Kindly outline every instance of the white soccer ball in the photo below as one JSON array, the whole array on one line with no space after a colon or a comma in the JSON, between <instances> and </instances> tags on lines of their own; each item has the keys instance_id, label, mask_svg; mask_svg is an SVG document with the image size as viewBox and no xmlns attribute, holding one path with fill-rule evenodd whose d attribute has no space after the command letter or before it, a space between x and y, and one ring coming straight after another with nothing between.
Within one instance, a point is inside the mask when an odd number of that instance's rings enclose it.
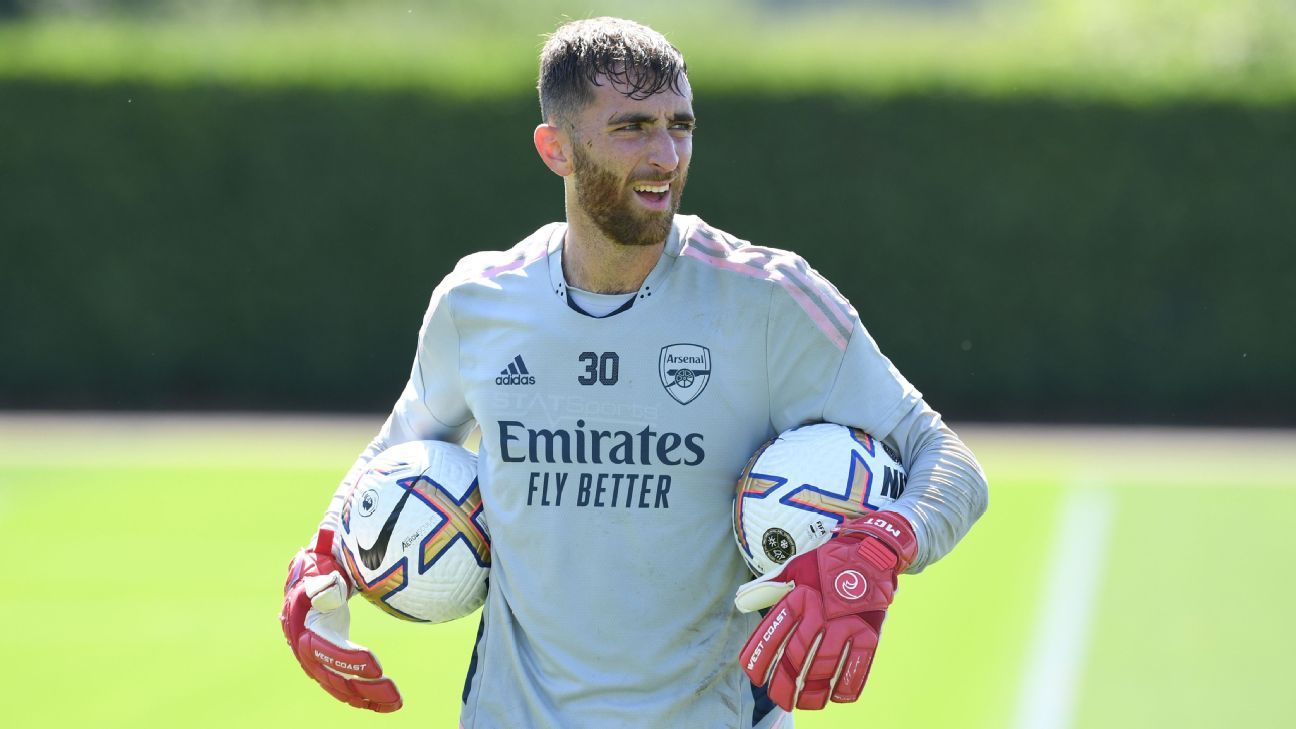
<instances>
[{"instance_id":1,"label":"white soccer ball","mask_svg":"<svg viewBox=\"0 0 1296 729\"><path fill-rule=\"evenodd\" d=\"M345 565L361 594L385 612L406 620L441 623L469 614L484 603L491 550L477 478L477 457L458 445L435 441L413 441L394 446L375 457L356 481L341 511L341 540Z\"/></svg>"},{"instance_id":2,"label":"white soccer ball","mask_svg":"<svg viewBox=\"0 0 1296 729\"><path fill-rule=\"evenodd\" d=\"M903 492L907 477L899 455L888 446L864 431L835 424L822 423L792 428L763 445L749 461L738 480L734 503L734 536L745 561L757 576L777 569L794 556L824 544L842 522L886 507Z\"/></svg>"}]
</instances>

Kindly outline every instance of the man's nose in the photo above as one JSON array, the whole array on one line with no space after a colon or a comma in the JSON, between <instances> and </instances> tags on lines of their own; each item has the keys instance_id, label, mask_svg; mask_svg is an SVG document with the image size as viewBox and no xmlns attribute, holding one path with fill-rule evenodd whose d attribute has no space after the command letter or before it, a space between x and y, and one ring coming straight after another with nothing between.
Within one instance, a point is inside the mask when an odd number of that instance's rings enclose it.
<instances>
[{"instance_id":1,"label":"man's nose","mask_svg":"<svg viewBox=\"0 0 1296 729\"><path fill-rule=\"evenodd\" d=\"M648 157L648 162L655 167L667 171L672 171L678 167L680 160L679 152L676 146L676 141L667 130L656 130L652 135Z\"/></svg>"}]
</instances>

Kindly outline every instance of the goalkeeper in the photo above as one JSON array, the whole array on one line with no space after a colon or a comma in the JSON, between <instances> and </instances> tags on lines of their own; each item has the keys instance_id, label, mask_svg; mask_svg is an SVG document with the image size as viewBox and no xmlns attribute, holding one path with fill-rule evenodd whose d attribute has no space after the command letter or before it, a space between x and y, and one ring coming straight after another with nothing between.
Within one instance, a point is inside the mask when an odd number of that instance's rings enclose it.
<instances>
[{"instance_id":1,"label":"goalkeeper","mask_svg":"<svg viewBox=\"0 0 1296 729\"><path fill-rule=\"evenodd\" d=\"M602 18L564 23L547 41L540 55L540 121L532 138L541 161L562 180L565 220L543 226L509 250L469 255L433 290L407 384L382 428L337 489L316 539L292 563L280 618L301 667L336 699L381 712L399 709L403 699L372 653L347 639L346 600L354 588L337 565L335 534L341 504L369 459L391 445L421 438L460 442L480 427L479 482L493 544L489 588L473 655L441 658L469 662L460 712L464 729L539 727L791 727L790 711L856 700L864 686L899 573L920 571L950 551L987 507L987 484L972 454L877 347L851 303L801 258L784 250L753 245L678 210L690 168L696 121L685 59L661 34L631 21ZM735 478L758 445L787 428L815 421L837 422L870 432L901 453L910 473L906 491L886 510L844 525L835 539L790 561L780 574L752 582L729 531ZM798 144L796 118L787 119L787 137L768 141L777 148ZM742 196L761 179L733 180L732 194Z\"/></svg>"}]
</instances>

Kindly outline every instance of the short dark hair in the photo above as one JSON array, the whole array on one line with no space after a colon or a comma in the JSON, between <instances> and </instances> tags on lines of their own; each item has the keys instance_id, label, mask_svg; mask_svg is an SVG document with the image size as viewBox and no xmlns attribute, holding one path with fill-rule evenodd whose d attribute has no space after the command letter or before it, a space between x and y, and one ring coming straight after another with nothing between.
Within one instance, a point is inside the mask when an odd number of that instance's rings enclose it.
<instances>
[{"instance_id":1,"label":"short dark hair","mask_svg":"<svg viewBox=\"0 0 1296 729\"><path fill-rule=\"evenodd\" d=\"M635 22L617 18L601 17L563 23L549 36L540 54L539 93L542 119L546 122L568 119L593 99L592 86L601 85L597 77L605 76L614 87L629 98L645 99L668 88L682 94L681 81L688 72L682 53L657 31Z\"/></svg>"}]
</instances>

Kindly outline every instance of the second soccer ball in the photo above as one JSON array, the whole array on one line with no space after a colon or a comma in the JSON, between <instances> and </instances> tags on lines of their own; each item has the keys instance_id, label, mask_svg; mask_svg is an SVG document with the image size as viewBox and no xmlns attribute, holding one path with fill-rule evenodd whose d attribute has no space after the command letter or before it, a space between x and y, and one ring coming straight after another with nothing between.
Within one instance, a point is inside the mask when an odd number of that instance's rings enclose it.
<instances>
[{"instance_id":1,"label":"second soccer ball","mask_svg":"<svg viewBox=\"0 0 1296 729\"><path fill-rule=\"evenodd\" d=\"M762 446L749 461L738 480L734 502L734 535L745 562L757 576L777 569L790 558L825 543L841 522L884 508L903 493L907 476L899 455L881 441L859 429L828 423L820 423L787 430Z\"/></svg>"},{"instance_id":2,"label":"second soccer ball","mask_svg":"<svg viewBox=\"0 0 1296 729\"><path fill-rule=\"evenodd\" d=\"M490 561L490 541L485 525L475 455L458 445L434 441L415 441L394 446L375 457L359 477L344 505L341 516L343 556L346 568L362 595L385 612L410 621L443 622L468 614L483 604Z\"/></svg>"}]
</instances>

